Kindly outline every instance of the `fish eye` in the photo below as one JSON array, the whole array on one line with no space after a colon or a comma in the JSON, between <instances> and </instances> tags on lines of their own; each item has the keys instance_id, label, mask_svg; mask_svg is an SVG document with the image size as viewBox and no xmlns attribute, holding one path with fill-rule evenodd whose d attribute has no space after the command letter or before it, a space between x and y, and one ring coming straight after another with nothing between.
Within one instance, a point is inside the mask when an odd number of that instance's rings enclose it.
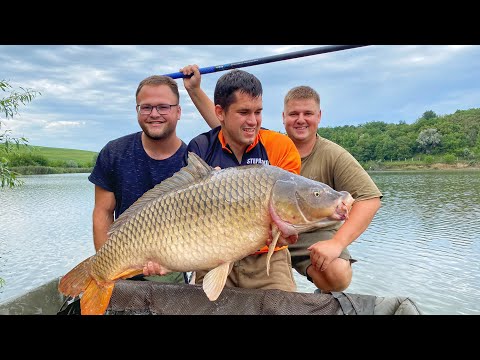
<instances>
[{"instance_id":1,"label":"fish eye","mask_svg":"<svg viewBox=\"0 0 480 360\"><path fill-rule=\"evenodd\" d=\"M319 197L320 196L320 192L318 191L314 191L314 195L315 197Z\"/></svg>"}]
</instances>

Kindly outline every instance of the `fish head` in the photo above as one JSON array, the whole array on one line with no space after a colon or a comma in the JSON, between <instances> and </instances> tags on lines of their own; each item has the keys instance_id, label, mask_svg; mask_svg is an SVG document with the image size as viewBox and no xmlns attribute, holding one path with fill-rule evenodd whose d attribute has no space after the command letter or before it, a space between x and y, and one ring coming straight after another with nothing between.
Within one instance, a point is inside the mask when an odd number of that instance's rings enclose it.
<instances>
[{"instance_id":1,"label":"fish head","mask_svg":"<svg viewBox=\"0 0 480 360\"><path fill-rule=\"evenodd\" d=\"M346 220L354 201L350 193L343 191L337 191L326 184L303 177L299 176L291 179L276 181L272 191L272 206L279 218L284 222L292 225L300 232L307 231L308 229L324 227L336 222Z\"/></svg>"}]
</instances>

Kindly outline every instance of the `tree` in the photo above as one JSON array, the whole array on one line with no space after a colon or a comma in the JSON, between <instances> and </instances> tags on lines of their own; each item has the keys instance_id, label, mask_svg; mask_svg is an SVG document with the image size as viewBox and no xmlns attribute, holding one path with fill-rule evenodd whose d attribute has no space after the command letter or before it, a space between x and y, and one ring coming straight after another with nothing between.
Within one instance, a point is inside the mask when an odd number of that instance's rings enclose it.
<instances>
[{"instance_id":1,"label":"tree","mask_svg":"<svg viewBox=\"0 0 480 360\"><path fill-rule=\"evenodd\" d=\"M8 160L4 155L19 148L21 144L27 146L28 140L23 137L19 138L11 137L8 129L2 131L2 127L3 125L0 116L0 176L1 188L7 185L11 188L22 184L23 182L17 178L17 174L9 169ZM41 95L40 92L20 87L21 92L13 90L10 93L7 97L0 99L0 113L4 114L6 119L13 118L18 112L20 104L25 105L33 100L37 95ZM4 92L6 92L13 87L5 80L0 80L0 89Z\"/></svg>"},{"instance_id":2,"label":"tree","mask_svg":"<svg viewBox=\"0 0 480 360\"><path fill-rule=\"evenodd\" d=\"M425 151L427 154L431 152L436 146L440 144L442 135L437 131L439 130L432 128L428 128L430 129L425 129L421 131L417 138L417 141Z\"/></svg>"},{"instance_id":3,"label":"tree","mask_svg":"<svg viewBox=\"0 0 480 360\"><path fill-rule=\"evenodd\" d=\"M437 115L434 111L430 110L425 112L424 112L422 116L422 118L426 119L427 120L432 119L437 117Z\"/></svg>"}]
</instances>

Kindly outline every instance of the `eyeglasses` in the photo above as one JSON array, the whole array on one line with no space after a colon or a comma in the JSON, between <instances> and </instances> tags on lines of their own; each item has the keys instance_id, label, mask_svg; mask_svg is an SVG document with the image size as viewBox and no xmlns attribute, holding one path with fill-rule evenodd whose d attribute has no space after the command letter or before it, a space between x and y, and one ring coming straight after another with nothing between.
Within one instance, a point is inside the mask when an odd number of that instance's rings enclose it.
<instances>
[{"instance_id":1,"label":"eyeglasses","mask_svg":"<svg viewBox=\"0 0 480 360\"><path fill-rule=\"evenodd\" d=\"M156 108L157 112L161 115L166 115L170 113L171 109L172 106L176 106L179 104L160 104L155 106L144 104L146 105L137 105L137 112L143 115L150 115L154 107Z\"/></svg>"}]
</instances>

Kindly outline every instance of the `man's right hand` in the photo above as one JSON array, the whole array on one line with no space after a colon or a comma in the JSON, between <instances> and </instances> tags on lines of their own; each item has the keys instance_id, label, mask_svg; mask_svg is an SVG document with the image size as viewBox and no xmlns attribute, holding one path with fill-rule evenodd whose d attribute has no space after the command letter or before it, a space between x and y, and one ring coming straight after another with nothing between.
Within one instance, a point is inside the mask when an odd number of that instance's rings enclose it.
<instances>
[{"instance_id":1,"label":"man's right hand","mask_svg":"<svg viewBox=\"0 0 480 360\"><path fill-rule=\"evenodd\" d=\"M168 269L155 262L149 261L143 268L143 275L147 276L156 275L165 275L172 271Z\"/></svg>"},{"instance_id":2,"label":"man's right hand","mask_svg":"<svg viewBox=\"0 0 480 360\"><path fill-rule=\"evenodd\" d=\"M184 75L188 75L193 74L193 76L183 78L184 88L188 91L194 90L200 88L201 80L201 76L198 65L194 64L192 65L188 65L180 69L179 71L183 73Z\"/></svg>"}]
</instances>

